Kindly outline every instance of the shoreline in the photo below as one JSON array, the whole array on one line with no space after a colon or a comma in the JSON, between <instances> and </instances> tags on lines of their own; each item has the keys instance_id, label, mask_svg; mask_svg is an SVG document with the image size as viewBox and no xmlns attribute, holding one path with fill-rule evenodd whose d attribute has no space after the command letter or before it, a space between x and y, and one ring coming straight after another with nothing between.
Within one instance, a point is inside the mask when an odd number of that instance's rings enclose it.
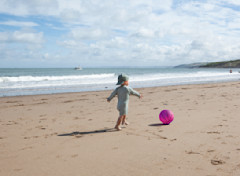
<instances>
[{"instance_id":1,"label":"shoreline","mask_svg":"<svg viewBox=\"0 0 240 176\"><path fill-rule=\"evenodd\" d=\"M239 81L239 74L235 70L231 75L227 69L173 69L175 68L167 69L154 69L142 68L140 69L99 69L93 70L89 69L85 69L80 72L76 72L75 70L55 69L44 70L27 70L23 69L22 71L14 70L14 72L6 71L1 73L0 82L0 97L32 95L40 95L58 93L76 92L99 91L114 89L117 79L117 75L122 72L127 73L130 77L130 86L134 88L156 87L177 85L200 84L205 84L219 82L224 82Z\"/></svg>"},{"instance_id":2,"label":"shoreline","mask_svg":"<svg viewBox=\"0 0 240 176\"><path fill-rule=\"evenodd\" d=\"M49 175L53 176L74 175L96 176L109 175L137 175L141 176L150 175L156 176L160 174L164 176L173 175L183 176L190 175L194 176L211 175L238 176L240 172L240 131L239 127L240 101L240 81L205 84L180 85L145 88L136 88L143 96L143 100L133 96L130 97L129 112L126 118L131 123L120 131L113 130L118 116L116 97L109 103L105 100L113 90L88 92L68 93L3 97L0 97L0 175L23 176L36 176ZM170 109L174 114L174 121L169 125L162 125L158 118L159 112L164 109Z\"/></svg>"},{"instance_id":3,"label":"shoreline","mask_svg":"<svg viewBox=\"0 0 240 176\"><path fill-rule=\"evenodd\" d=\"M39 96L43 95L41 96L53 95L68 94L72 94L85 93L96 92L100 92L111 91L115 89L115 88L111 89L97 90L84 91L68 92L47 93L39 94L20 95L16 95L4 96L0 96L0 100L1 98L16 97L33 96ZM193 83L179 84L158 86L142 87L132 87L132 88L136 89L140 89L157 88L166 87L183 86L200 85L214 84L229 83L236 83L240 81L220 81L218 82L213 82L197 83ZM131 85L128 86L131 87Z\"/></svg>"}]
</instances>

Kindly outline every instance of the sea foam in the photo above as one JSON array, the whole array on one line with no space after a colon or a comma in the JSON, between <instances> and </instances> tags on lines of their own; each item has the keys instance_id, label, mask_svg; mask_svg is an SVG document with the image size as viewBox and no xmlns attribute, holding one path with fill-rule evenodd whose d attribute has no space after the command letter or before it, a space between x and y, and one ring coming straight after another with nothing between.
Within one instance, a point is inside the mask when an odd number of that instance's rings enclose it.
<instances>
[{"instance_id":1,"label":"sea foam","mask_svg":"<svg viewBox=\"0 0 240 176\"><path fill-rule=\"evenodd\" d=\"M105 90L114 89L116 86L118 74L125 73L129 75L129 83L131 87L148 87L172 85L189 84L215 82L239 80L240 75L236 69L230 74L228 69L184 69L162 68L129 68L119 69L109 68L107 69L85 69L82 71L74 71L71 69L40 69L36 70L32 69L21 69L15 70L11 69L5 70L0 70L0 96L23 95L49 93L74 92L83 91L88 91Z\"/></svg>"}]
</instances>

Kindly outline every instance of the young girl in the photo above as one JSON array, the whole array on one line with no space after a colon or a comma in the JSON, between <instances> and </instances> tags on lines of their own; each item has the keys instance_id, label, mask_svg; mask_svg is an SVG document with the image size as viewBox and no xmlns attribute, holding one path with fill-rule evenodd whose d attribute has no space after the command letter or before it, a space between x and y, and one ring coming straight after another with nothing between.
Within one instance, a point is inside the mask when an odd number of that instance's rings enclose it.
<instances>
[{"instance_id":1,"label":"young girl","mask_svg":"<svg viewBox=\"0 0 240 176\"><path fill-rule=\"evenodd\" d=\"M119 112L119 117L116 124L115 128L118 130L121 130L120 125L122 122L122 125L128 125L128 123L126 120L126 116L128 111L129 95L134 95L140 97L138 98L142 98L142 96L136 91L129 87L128 86L128 76L123 74L122 74L118 76L118 81L117 85L121 85L118 87L117 87L107 99L108 102L110 102L117 94L118 98L118 103L117 108Z\"/></svg>"}]
</instances>

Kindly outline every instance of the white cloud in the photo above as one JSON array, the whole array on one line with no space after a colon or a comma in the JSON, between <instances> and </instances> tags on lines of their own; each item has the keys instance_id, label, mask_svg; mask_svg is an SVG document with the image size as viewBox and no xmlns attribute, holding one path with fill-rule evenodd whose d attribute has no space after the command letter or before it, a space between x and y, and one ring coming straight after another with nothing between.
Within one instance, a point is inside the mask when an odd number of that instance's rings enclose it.
<instances>
[{"instance_id":1,"label":"white cloud","mask_svg":"<svg viewBox=\"0 0 240 176\"><path fill-rule=\"evenodd\" d=\"M0 3L0 13L4 13L14 15L20 16L35 15L42 15L47 16L49 15L54 16L58 15L58 2L55 0L50 0L52 1L46 0L5 0L1 0Z\"/></svg>"},{"instance_id":2,"label":"white cloud","mask_svg":"<svg viewBox=\"0 0 240 176\"><path fill-rule=\"evenodd\" d=\"M70 53L73 60L81 57L88 58L89 62L97 61L107 65L112 63L117 60L120 62L130 60L124 64L136 64L147 63L154 65L173 65L192 62L234 59L239 57L240 53L240 45L237 40L240 35L240 3L232 0L228 1L189 1L191 0L179 1L167 0L162 2L150 0L133 0L129 1L105 0L73 0L69 1L63 0L21 0L17 1L9 0L2 0L0 3L0 13L3 13L27 17L32 15L37 16L42 20L47 20L43 24L50 25L52 30L60 27L65 29L55 40L56 46L61 48L66 53ZM25 22L14 20L0 22L0 25L4 25L33 28L38 31L5 31L0 33L0 42L12 42L34 44L43 44L51 39L53 32L48 34L47 31L41 31L37 28L44 27L36 22L26 19ZM58 21L61 25L57 26L54 22L48 21L49 15ZM41 54L47 53L52 57L51 50ZM44 41L44 35L48 37Z\"/></svg>"},{"instance_id":3,"label":"white cloud","mask_svg":"<svg viewBox=\"0 0 240 176\"><path fill-rule=\"evenodd\" d=\"M221 0L217 3L226 4L230 4L234 6L239 6L240 6L240 1L236 0ZM237 7L239 8L240 8L240 7Z\"/></svg>"},{"instance_id":4,"label":"white cloud","mask_svg":"<svg viewBox=\"0 0 240 176\"><path fill-rule=\"evenodd\" d=\"M137 31L135 32L137 33L132 34L133 37L137 37L150 38L155 37L155 32L153 30L144 28L142 28Z\"/></svg>"},{"instance_id":5,"label":"white cloud","mask_svg":"<svg viewBox=\"0 0 240 176\"><path fill-rule=\"evenodd\" d=\"M6 32L0 32L0 41L5 42L7 41L9 37L8 38L8 33Z\"/></svg>"},{"instance_id":6,"label":"white cloud","mask_svg":"<svg viewBox=\"0 0 240 176\"><path fill-rule=\"evenodd\" d=\"M101 39L106 37L107 35L106 31L102 30L99 28L74 28L70 33L70 37L74 38L72 39L81 40L96 40Z\"/></svg>"},{"instance_id":7,"label":"white cloud","mask_svg":"<svg viewBox=\"0 0 240 176\"><path fill-rule=\"evenodd\" d=\"M43 34L42 32L38 33L32 33L17 31L15 31L12 35L11 37L13 38L11 39L19 42L34 43L40 44L41 43L44 41L43 38Z\"/></svg>"},{"instance_id":8,"label":"white cloud","mask_svg":"<svg viewBox=\"0 0 240 176\"><path fill-rule=\"evenodd\" d=\"M38 24L33 22L25 22L15 21L11 20L11 21L0 22L0 26L1 24L4 25L10 26L25 27L34 27L38 26Z\"/></svg>"},{"instance_id":9,"label":"white cloud","mask_svg":"<svg viewBox=\"0 0 240 176\"><path fill-rule=\"evenodd\" d=\"M43 35L43 33L42 32L36 33L20 31L16 31L14 32L0 32L0 42L6 42L15 43L13 42L21 43L36 44L40 44L44 42Z\"/></svg>"},{"instance_id":10,"label":"white cloud","mask_svg":"<svg viewBox=\"0 0 240 176\"><path fill-rule=\"evenodd\" d=\"M77 47L79 46L77 42L74 40L64 40L66 41L58 42L59 44L68 48L69 47L71 48L74 47L72 48Z\"/></svg>"}]
</instances>

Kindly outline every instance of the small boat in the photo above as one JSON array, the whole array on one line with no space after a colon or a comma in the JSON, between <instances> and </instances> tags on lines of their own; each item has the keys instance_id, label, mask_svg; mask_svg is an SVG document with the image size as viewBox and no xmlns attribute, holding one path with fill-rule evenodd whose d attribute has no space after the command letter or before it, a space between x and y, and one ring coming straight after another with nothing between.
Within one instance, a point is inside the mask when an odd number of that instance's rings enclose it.
<instances>
[{"instance_id":1,"label":"small boat","mask_svg":"<svg viewBox=\"0 0 240 176\"><path fill-rule=\"evenodd\" d=\"M73 68L76 70L82 70L82 68L78 66L78 67Z\"/></svg>"}]
</instances>

